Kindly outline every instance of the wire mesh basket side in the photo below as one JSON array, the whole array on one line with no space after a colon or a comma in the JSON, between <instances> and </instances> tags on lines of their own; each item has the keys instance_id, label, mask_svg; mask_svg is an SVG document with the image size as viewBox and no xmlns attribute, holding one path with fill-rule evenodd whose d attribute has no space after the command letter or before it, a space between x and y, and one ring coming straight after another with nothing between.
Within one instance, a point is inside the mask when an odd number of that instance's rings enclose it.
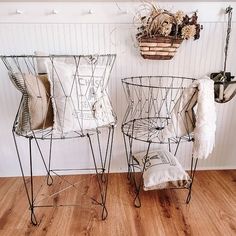
<instances>
[{"instance_id":1,"label":"wire mesh basket side","mask_svg":"<svg viewBox=\"0 0 236 236\"><path fill-rule=\"evenodd\" d=\"M195 119L193 108L196 103L197 96L196 98L197 89L190 86L195 79L190 78L167 76L147 76L145 77L134 77L125 79L122 81L128 103L128 105L123 122L122 129L123 133L133 138L144 141L161 143L169 141L169 139L174 142L179 138L183 136L183 140L192 140L191 134L194 127Z\"/></svg>"},{"instance_id":2,"label":"wire mesh basket side","mask_svg":"<svg viewBox=\"0 0 236 236\"><path fill-rule=\"evenodd\" d=\"M27 137L35 136L37 138L46 139L52 135L56 138L65 138L83 136L87 133L93 133L96 128L105 126L114 125L116 122L116 117L113 111L109 96L107 89L111 71L113 67L116 55L108 54L110 55L89 55L85 56L79 55L61 55L39 56L32 55L14 56L0 56L7 69L11 80L16 87L22 94L22 100L14 124L13 130L20 135Z\"/></svg>"}]
</instances>

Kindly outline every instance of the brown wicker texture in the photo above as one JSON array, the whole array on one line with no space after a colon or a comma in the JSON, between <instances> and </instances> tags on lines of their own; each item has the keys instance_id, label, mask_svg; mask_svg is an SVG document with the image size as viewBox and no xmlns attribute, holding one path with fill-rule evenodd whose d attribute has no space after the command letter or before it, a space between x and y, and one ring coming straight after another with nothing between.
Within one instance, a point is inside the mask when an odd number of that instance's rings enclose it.
<instances>
[{"instance_id":1,"label":"brown wicker texture","mask_svg":"<svg viewBox=\"0 0 236 236\"><path fill-rule=\"evenodd\" d=\"M177 50L181 43L182 43L183 39L177 36L178 32L178 25L175 16L171 13L166 11L156 15L152 20L149 25L149 31L150 35L146 36L142 36L139 40L139 44L141 56L145 59L158 60L169 60L173 58ZM167 36L151 35L151 30L156 18L160 17L162 15L169 15L173 20L176 24L175 25L176 29L175 30L175 36Z\"/></svg>"},{"instance_id":2,"label":"brown wicker texture","mask_svg":"<svg viewBox=\"0 0 236 236\"><path fill-rule=\"evenodd\" d=\"M183 39L174 37L166 36L168 37L163 36L159 36L154 38L150 38L144 37L139 39L139 43L141 56L145 59L158 60L169 60L173 58L177 50L181 43L182 43Z\"/></svg>"}]
</instances>

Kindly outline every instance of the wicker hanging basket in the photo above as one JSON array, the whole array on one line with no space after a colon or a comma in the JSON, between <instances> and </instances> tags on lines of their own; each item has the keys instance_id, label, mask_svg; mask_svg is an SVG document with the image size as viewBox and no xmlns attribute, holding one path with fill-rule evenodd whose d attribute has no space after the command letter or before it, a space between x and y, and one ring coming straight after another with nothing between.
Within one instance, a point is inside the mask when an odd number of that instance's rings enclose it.
<instances>
[{"instance_id":1,"label":"wicker hanging basket","mask_svg":"<svg viewBox=\"0 0 236 236\"><path fill-rule=\"evenodd\" d=\"M183 39L167 36L168 37L162 36L158 36L154 38L143 37L139 39L139 44L141 56L145 59L158 60L169 60L173 58L177 50L181 43L182 43Z\"/></svg>"},{"instance_id":2,"label":"wicker hanging basket","mask_svg":"<svg viewBox=\"0 0 236 236\"><path fill-rule=\"evenodd\" d=\"M176 52L183 40L183 39L177 36L178 32L178 25L174 16L174 15L168 12L164 12L159 14L158 14L154 17L149 25L149 29L151 29L152 25L153 25L156 18L163 14L166 14L172 17L176 24L175 23L176 28L175 33L176 31L175 36L161 36L157 35L153 36L153 35L146 36L142 36L142 37L138 39L139 43L140 51L141 55L144 59L159 60L169 60L173 58Z\"/></svg>"}]
</instances>

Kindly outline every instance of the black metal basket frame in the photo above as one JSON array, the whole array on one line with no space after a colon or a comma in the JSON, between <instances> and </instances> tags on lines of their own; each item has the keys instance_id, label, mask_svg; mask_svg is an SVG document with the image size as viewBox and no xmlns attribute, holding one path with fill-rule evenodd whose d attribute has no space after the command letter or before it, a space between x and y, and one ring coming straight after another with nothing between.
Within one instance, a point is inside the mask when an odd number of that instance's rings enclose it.
<instances>
[{"instance_id":1,"label":"black metal basket frame","mask_svg":"<svg viewBox=\"0 0 236 236\"><path fill-rule=\"evenodd\" d=\"M135 101L132 98L131 91L134 87L138 87L141 91L142 89L159 90L164 90L166 94L168 91L189 89L181 83L179 86L174 86L174 83L169 83L169 86L161 85L161 86L145 83L147 84L142 83L142 79L153 79L158 78L162 80L166 79L175 80L188 80L190 84L196 79L176 76L139 76L135 77L131 77L123 79L122 80L123 87L125 92L128 103L129 103L125 114L121 128L123 135L128 171L127 177L134 189L134 203L135 207L141 207L141 200L140 196L141 190L143 183L143 176L144 172L147 162L147 158L150 151L150 148L156 144L167 145L169 151L175 155L177 154L179 147L181 142L193 142L194 138L193 133L187 133L185 136L169 138L167 142L163 142L162 140L155 139L148 135L139 137L134 133L141 127L144 126L155 126L158 119L169 120L170 118L170 114L165 116L153 116L148 113L146 117L140 117L136 116L137 112L131 108L136 106L134 105ZM144 162L143 167L140 167L134 159L134 150L133 150L135 142L141 143L146 143L147 145L144 157ZM192 189L195 173L197 167L198 159L194 159L192 156L190 166L190 175L191 183L188 187L172 188L175 189L188 189L188 194L186 200L187 205L190 202L191 198ZM146 101L142 101L143 97L142 92L133 92L137 96L136 100L142 104ZM157 99L158 98L153 98L148 101L148 103L153 103L153 99ZM178 99L177 97L174 97L173 102L176 103ZM145 130L142 134L146 132L150 132L149 128ZM161 130L163 128L156 126L157 130ZM139 80L139 83L132 81L134 80ZM136 115L132 116L132 111ZM163 99L164 103L168 100ZM144 95L144 100L147 100L145 96ZM145 109L143 105L141 109ZM196 90L197 93L197 87Z\"/></svg>"},{"instance_id":2,"label":"black metal basket frame","mask_svg":"<svg viewBox=\"0 0 236 236\"><path fill-rule=\"evenodd\" d=\"M93 171L92 177L95 176L99 192L98 200L91 196L91 201L102 208L101 215L102 220L106 219L108 215L108 212L106 204L108 187L113 145L115 124L111 124L103 127L99 127L91 130L84 130L84 132L75 132L71 135L63 136L54 136L52 129L49 129L45 136L44 136L33 130L27 134L20 134L15 131L18 123L20 109L22 105L23 95L13 123L12 131L17 157L29 206L31 218L31 223L34 225L38 225L38 221L35 212L35 208L49 207L76 206L81 207L81 204L41 204L37 203L37 197L38 193L35 186L36 184L34 179L35 175L34 170L34 154L32 146L34 142L46 172L46 183L45 183L48 187L52 186L54 177L59 177L61 180L66 182L70 187L75 188L78 192L80 191L75 184L68 181L59 173L62 171L64 172L69 171ZM53 144L55 140L59 140L76 139L85 138L87 138L92 156L93 167L83 168L65 168L61 169L57 168L52 169L53 149ZM10 63L15 63L20 71L20 65L19 60L23 60L28 70L25 72L35 75L37 72L35 59L40 58L48 58L52 63L55 58L75 58L79 60L82 58L93 58L110 57L112 61L110 72L111 72L116 55L114 54L108 54L104 55L52 55L46 56L22 55L0 56L9 73L14 72ZM25 176L25 168L23 165L22 156L20 152L18 140L20 138L25 138L28 140L29 162L29 176ZM44 154L40 142L47 142L49 145L49 151L47 155ZM50 195L44 198L51 198L68 189L68 187ZM100 136L104 134L106 138ZM95 145L96 147L98 151L95 151ZM110 77L110 73L109 73L108 77Z\"/></svg>"}]
</instances>

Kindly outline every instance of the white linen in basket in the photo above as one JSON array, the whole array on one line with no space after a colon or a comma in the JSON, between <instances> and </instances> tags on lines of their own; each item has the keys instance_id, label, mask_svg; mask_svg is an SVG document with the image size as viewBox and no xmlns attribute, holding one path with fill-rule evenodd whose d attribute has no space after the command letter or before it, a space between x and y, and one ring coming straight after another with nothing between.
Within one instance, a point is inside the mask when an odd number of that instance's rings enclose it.
<instances>
[{"instance_id":1,"label":"white linen in basket","mask_svg":"<svg viewBox=\"0 0 236 236\"><path fill-rule=\"evenodd\" d=\"M104 83L106 83L109 75L108 71L111 69L106 66L86 65L84 64L79 66L77 70L75 64L56 61L51 62L47 61L47 72L51 87L52 101L54 112L54 130L59 132L66 133L73 131L83 131L115 123L116 118L112 110L112 107L108 96L104 87Z\"/></svg>"},{"instance_id":2,"label":"white linen in basket","mask_svg":"<svg viewBox=\"0 0 236 236\"><path fill-rule=\"evenodd\" d=\"M145 191L157 189L171 188L176 187L187 187L191 184L191 180L187 172L183 168L180 164L177 159L173 154L168 151L160 149L154 151L150 151L147 158L143 176L144 188ZM145 162L146 152L142 152L134 154L134 161L136 159L142 170Z\"/></svg>"}]
</instances>

